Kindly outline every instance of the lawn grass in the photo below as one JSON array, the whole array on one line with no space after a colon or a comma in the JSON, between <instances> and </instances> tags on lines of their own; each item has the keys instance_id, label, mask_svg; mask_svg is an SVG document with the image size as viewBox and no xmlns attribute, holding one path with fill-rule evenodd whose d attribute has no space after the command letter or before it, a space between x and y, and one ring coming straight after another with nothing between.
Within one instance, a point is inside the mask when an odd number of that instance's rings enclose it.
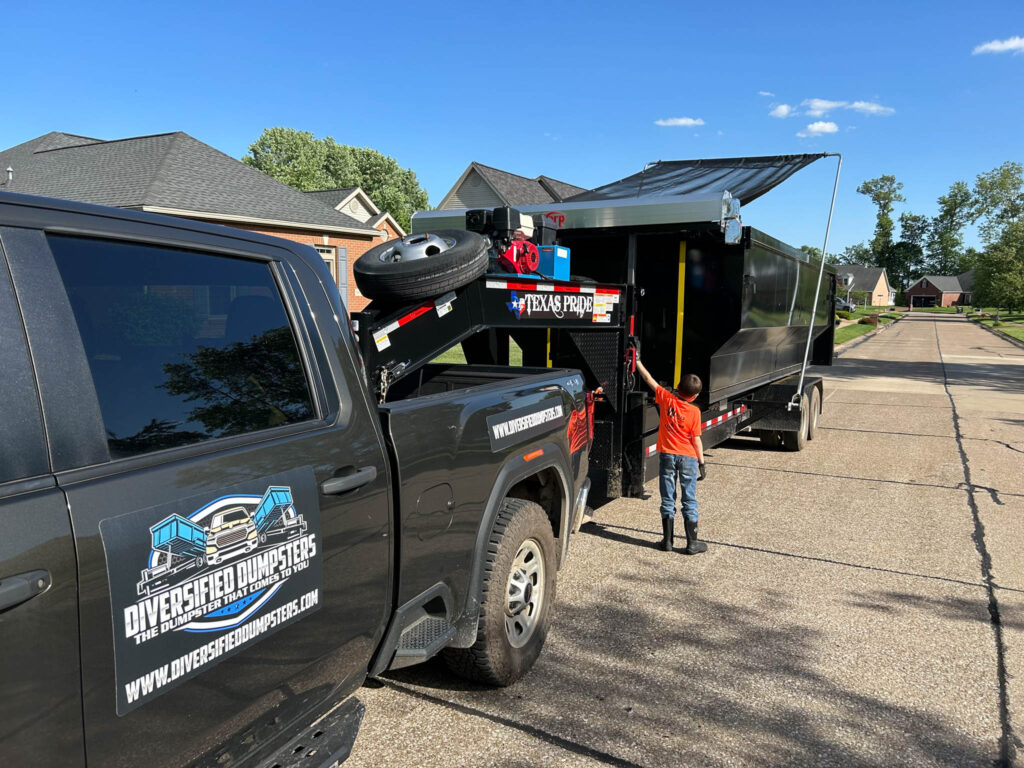
<instances>
[{"instance_id":1,"label":"lawn grass","mask_svg":"<svg viewBox=\"0 0 1024 768\"><path fill-rule=\"evenodd\" d=\"M1000 326L997 330L1007 335L1022 341L1024 341L1024 326Z\"/></svg>"},{"instance_id":2,"label":"lawn grass","mask_svg":"<svg viewBox=\"0 0 1024 768\"><path fill-rule=\"evenodd\" d=\"M461 345L457 345L444 352L430 362L442 364L458 364L463 365L467 362ZM522 367L522 349L514 341L509 340L509 366Z\"/></svg>"},{"instance_id":3,"label":"lawn grass","mask_svg":"<svg viewBox=\"0 0 1024 768\"><path fill-rule=\"evenodd\" d=\"M854 323L843 327L835 329L835 339L834 344L837 346L874 330L875 330L875 325Z\"/></svg>"}]
</instances>

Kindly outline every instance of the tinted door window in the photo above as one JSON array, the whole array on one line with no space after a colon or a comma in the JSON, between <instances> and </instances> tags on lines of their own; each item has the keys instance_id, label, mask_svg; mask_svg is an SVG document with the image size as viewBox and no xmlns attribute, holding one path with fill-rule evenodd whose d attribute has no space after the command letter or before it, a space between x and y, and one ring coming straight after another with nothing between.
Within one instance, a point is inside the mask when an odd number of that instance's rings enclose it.
<instances>
[{"instance_id":1,"label":"tinted door window","mask_svg":"<svg viewBox=\"0 0 1024 768\"><path fill-rule=\"evenodd\" d=\"M309 385L280 292L267 263L217 255L145 245L51 235L50 246L70 300L92 372L112 459L308 420L315 416Z\"/></svg>"}]
</instances>

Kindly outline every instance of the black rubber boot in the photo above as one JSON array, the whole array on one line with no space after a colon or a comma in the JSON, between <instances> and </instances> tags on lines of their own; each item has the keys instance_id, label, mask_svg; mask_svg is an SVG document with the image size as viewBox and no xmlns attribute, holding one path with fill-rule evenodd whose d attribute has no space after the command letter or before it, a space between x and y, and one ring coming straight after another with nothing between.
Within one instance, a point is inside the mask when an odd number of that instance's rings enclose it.
<instances>
[{"instance_id":1,"label":"black rubber boot","mask_svg":"<svg viewBox=\"0 0 1024 768\"><path fill-rule=\"evenodd\" d=\"M663 539L661 543L661 549L664 551L672 551L674 539L674 518L670 518L666 516L662 516L663 535Z\"/></svg>"},{"instance_id":2,"label":"black rubber boot","mask_svg":"<svg viewBox=\"0 0 1024 768\"><path fill-rule=\"evenodd\" d=\"M707 551L707 544L698 540L698 525L696 521L692 522L684 518L684 524L687 540L687 545L683 552L689 555L699 554Z\"/></svg>"}]
</instances>

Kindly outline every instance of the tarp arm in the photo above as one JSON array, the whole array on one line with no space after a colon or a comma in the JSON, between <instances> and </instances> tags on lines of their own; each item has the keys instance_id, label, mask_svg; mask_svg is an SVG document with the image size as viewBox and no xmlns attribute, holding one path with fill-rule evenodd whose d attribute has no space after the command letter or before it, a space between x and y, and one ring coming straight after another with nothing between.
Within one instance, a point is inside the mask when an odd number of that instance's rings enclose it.
<instances>
[{"instance_id":1,"label":"tarp arm","mask_svg":"<svg viewBox=\"0 0 1024 768\"><path fill-rule=\"evenodd\" d=\"M825 153L825 157L834 156L838 159L833 191L820 261L818 278L813 301L806 345L798 386L791 400L787 406L787 410L799 409L801 400L810 350L814 335L814 321L819 298L827 252L830 231L842 162L842 155L838 153ZM828 322L834 322L834 318L828 318Z\"/></svg>"}]
</instances>

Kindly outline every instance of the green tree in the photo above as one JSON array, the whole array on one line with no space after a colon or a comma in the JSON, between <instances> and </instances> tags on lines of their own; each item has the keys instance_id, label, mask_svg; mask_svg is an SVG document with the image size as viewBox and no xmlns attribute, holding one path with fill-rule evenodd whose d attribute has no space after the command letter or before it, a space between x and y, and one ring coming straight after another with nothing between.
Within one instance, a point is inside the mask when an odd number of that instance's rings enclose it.
<instances>
[{"instance_id":1,"label":"green tree","mask_svg":"<svg viewBox=\"0 0 1024 768\"><path fill-rule=\"evenodd\" d=\"M951 186L949 192L938 199L939 214L932 220L926 243L926 261L925 268L928 273L938 275L957 275L970 268L963 249L963 229L972 219L974 208L973 199L970 190L964 181L956 181Z\"/></svg>"},{"instance_id":2,"label":"green tree","mask_svg":"<svg viewBox=\"0 0 1024 768\"><path fill-rule=\"evenodd\" d=\"M974 303L978 305L987 305L1006 308L1012 311L1024 307L1024 222L1017 221L1008 224L1004 229L1001 238L978 256L975 269L974 296Z\"/></svg>"},{"instance_id":3,"label":"green tree","mask_svg":"<svg viewBox=\"0 0 1024 768\"><path fill-rule=\"evenodd\" d=\"M886 269L890 284L899 291L903 291L920 271L923 260L923 245L926 240L931 222L926 216L905 212L899 216L900 240L891 246L875 264Z\"/></svg>"},{"instance_id":4,"label":"green tree","mask_svg":"<svg viewBox=\"0 0 1024 768\"><path fill-rule=\"evenodd\" d=\"M813 246L803 245L799 248L806 255L809 262L816 263L821 260L821 249ZM825 263L829 265L834 265L840 263L837 255L833 253L826 254Z\"/></svg>"},{"instance_id":5,"label":"green tree","mask_svg":"<svg viewBox=\"0 0 1024 768\"><path fill-rule=\"evenodd\" d=\"M857 188L857 192L868 196L878 209L874 236L870 242L870 248L876 259L881 257L892 247L894 224L892 217L894 203L906 201L900 191L903 187L902 183L897 181L894 175L883 175L877 178L865 181Z\"/></svg>"},{"instance_id":6,"label":"green tree","mask_svg":"<svg viewBox=\"0 0 1024 768\"><path fill-rule=\"evenodd\" d=\"M900 240L918 248L923 250L924 245L927 239L931 223L927 216L904 212L899 216L900 232Z\"/></svg>"},{"instance_id":7,"label":"green tree","mask_svg":"<svg viewBox=\"0 0 1024 768\"><path fill-rule=\"evenodd\" d=\"M875 266L875 259L874 255L869 247L863 243L859 243L854 245L846 247L838 256L837 264L854 264L866 266Z\"/></svg>"},{"instance_id":8,"label":"green tree","mask_svg":"<svg viewBox=\"0 0 1024 768\"><path fill-rule=\"evenodd\" d=\"M370 148L338 144L332 137L317 139L312 133L283 127L267 128L249 149L249 153L241 161L301 191L309 191L356 186L361 187L375 204L392 215L402 228L408 231L413 211L428 209L428 195L419 185L415 172L400 166L395 159Z\"/></svg>"},{"instance_id":9,"label":"green tree","mask_svg":"<svg viewBox=\"0 0 1024 768\"><path fill-rule=\"evenodd\" d=\"M1024 220L1024 168L1020 163L1008 161L991 171L978 175L973 190L973 199L974 205L971 220L972 224L980 220L979 233L985 243L994 243L1000 240L1004 230L1011 224Z\"/></svg>"}]
</instances>

